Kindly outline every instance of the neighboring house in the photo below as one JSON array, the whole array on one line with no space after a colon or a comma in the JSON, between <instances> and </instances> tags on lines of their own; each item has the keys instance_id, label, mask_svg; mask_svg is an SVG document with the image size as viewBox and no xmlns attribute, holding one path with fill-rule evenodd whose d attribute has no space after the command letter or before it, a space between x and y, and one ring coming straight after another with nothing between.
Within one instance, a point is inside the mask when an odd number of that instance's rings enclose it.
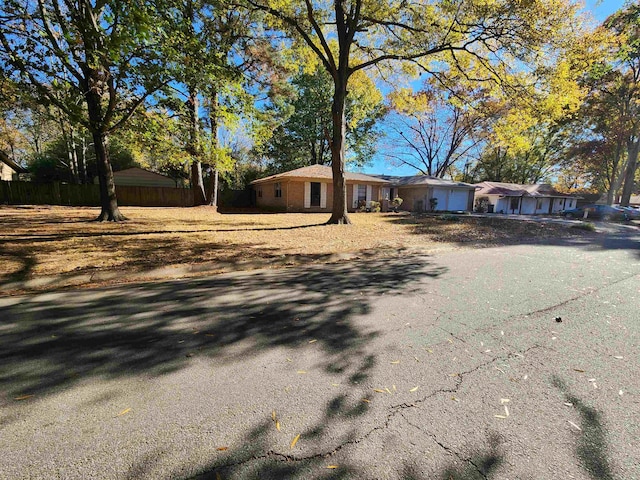
<instances>
[{"instance_id":1,"label":"neighboring house","mask_svg":"<svg viewBox=\"0 0 640 480\"><path fill-rule=\"evenodd\" d=\"M155 187L161 187L176 188L176 182L171 178L167 176L147 170L137 167L136 167L114 172L114 182L116 186L132 186ZM98 183L98 179L96 176L94 183Z\"/></svg>"},{"instance_id":2,"label":"neighboring house","mask_svg":"<svg viewBox=\"0 0 640 480\"><path fill-rule=\"evenodd\" d=\"M424 176L396 177L345 172L345 179L347 187L347 206L349 211L354 211L363 205L369 206L371 201L393 200L396 196L403 199L402 209L414 211L430 211L430 198L438 198L436 210L441 211L447 210L462 211L471 210L473 203L474 185ZM251 185L255 193L256 205L261 208L273 209L291 212L332 211L333 190L331 166L313 165L252 181Z\"/></svg>"},{"instance_id":3,"label":"neighboring house","mask_svg":"<svg viewBox=\"0 0 640 480\"><path fill-rule=\"evenodd\" d=\"M0 152L0 181L18 181L18 175L27 173L27 170L21 167L8 157L4 152Z\"/></svg>"},{"instance_id":4,"label":"neighboring house","mask_svg":"<svg viewBox=\"0 0 640 480\"><path fill-rule=\"evenodd\" d=\"M332 171L330 166L318 165L312 165L252 181L251 185L255 193L256 207L293 212L328 212L332 211L333 194ZM347 188L347 205L349 211L353 211L363 204L368 204L372 201L378 201L381 194L381 187L388 183L384 180L363 174L344 172Z\"/></svg>"},{"instance_id":5,"label":"neighboring house","mask_svg":"<svg viewBox=\"0 0 640 480\"><path fill-rule=\"evenodd\" d=\"M476 184L478 188L475 193L476 198L487 197L490 203L490 211L497 213L528 214L545 214L556 213L566 209L576 208L577 197L557 192L551 185L543 184L523 185L519 184L496 182L483 182Z\"/></svg>"},{"instance_id":6,"label":"neighboring house","mask_svg":"<svg viewBox=\"0 0 640 480\"><path fill-rule=\"evenodd\" d=\"M629 205L632 206L636 207L640 207L640 194L636 195L631 195Z\"/></svg>"},{"instance_id":7,"label":"neighboring house","mask_svg":"<svg viewBox=\"0 0 640 480\"><path fill-rule=\"evenodd\" d=\"M471 211L473 207L475 185L422 175L410 176L399 176L373 175L388 182L382 190L381 198L392 200L397 196L404 200L400 209L418 212L432 211L431 206L431 198L436 200L434 211Z\"/></svg>"}]
</instances>

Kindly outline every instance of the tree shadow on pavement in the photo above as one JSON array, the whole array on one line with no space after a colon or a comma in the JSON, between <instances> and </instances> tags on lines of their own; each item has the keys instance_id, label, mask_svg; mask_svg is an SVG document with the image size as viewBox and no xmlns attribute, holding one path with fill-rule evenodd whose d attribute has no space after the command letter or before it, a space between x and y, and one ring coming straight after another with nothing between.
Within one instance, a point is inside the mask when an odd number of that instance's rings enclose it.
<instances>
[{"instance_id":1,"label":"tree shadow on pavement","mask_svg":"<svg viewBox=\"0 0 640 480\"><path fill-rule=\"evenodd\" d=\"M553 376L551 380L553 385L563 393L567 402L571 403L580 415L581 420L580 425L582 432L577 442L576 449L576 453L581 465L592 479L596 480L615 480L616 478L611 470L606 439L606 431L601 419L601 414L595 409L587 405L578 398L570 393L566 384L562 379L557 376Z\"/></svg>"},{"instance_id":2,"label":"tree shadow on pavement","mask_svg":"<svg viewBox=\"0 0 640 480\"><path fill-rule=\"evenodd\" d=\"M401 478L404 480L429 480L433 479L444 480L489 480L504 461L504 457L500 450L501 442L499 436L494 434L487 439L487 443L482 449L477 449L469 459L459 459L454 464L447 466L435 476L426 477L413 466L405 465ZM458 465L462 462L466 464L463 466Z\"/></svg>"},{"instance_id":3,"label":"tree shadow on pavement","mask_svg":"<svg viewBox=\"0 0 640 480\"><path fill-rule=\"evenodd\" d=\"M46 294L28 297L11 297L0 300L0 384L7 397L49 394L91 377L110 379L144 374L154 376L176 371L188 365L192 356L214 357L219 362L234 362L276 347L303 347L313 340L322 348L324 367L328 373L340 372L356 364L355 377L364 375L375 359L362 358L361 347L377 335L374 330L363 331L354 321L354 317L369 313L371 300L379 295L405 291L421 279L438 277L445 271L429 263L424 256L381 260L370 259L299 269L248 272L205 279L166 282L108 289Z\"/></svg>"}]
</instances>

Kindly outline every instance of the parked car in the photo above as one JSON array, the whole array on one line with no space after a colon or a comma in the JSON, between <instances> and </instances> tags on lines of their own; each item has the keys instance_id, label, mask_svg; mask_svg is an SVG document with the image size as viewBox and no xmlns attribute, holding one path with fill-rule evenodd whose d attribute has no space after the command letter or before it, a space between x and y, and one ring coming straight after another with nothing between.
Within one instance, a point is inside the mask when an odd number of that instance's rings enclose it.
<instances>
[{"instance_id":1,"label":"parked car","mask_svg":"<svg viewBox=\"0 0 640 480\"><path fill-rule=\"evenodd\" d=\"M629 220L630 217L625 210L607 205L596 204L592 204L569 210L565 210L561 213L564 217L569 219L574 218L583 218L585 211L588 211L588 218L595 219L601 219L606 221L613 220Z\"/></svg>"},{"instance_id":2,"label":"parked car","mask_svg":"<svg viewBox=\"0 0 640 480\"><path fill-rule=\"evenodd\" d=\"M628 219L633 220L640 220L640 211L639 209L627 206L625 207L620 206L619 208L626 212Z\"/></svg>"}]
</instances>

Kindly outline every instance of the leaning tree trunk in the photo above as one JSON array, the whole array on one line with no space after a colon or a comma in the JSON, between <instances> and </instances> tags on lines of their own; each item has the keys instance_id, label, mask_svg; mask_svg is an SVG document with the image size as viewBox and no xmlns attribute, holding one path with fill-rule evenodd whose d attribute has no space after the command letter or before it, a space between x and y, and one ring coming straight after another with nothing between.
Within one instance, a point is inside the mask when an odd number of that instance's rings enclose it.
<instances>
[{"instance_id":1,"label":"leaning tree trunk","mask_svg":"<svg viewBox=\"0 0 640 480\"><path fill-rule=\"evenodd\" d=\"M96 219L96 221L112 221L117 222L126 220L126 218L119 210L117 202L114 179L107 146L107 134L102 128L102 121L101 100L100 95L95 89L91 89L86 93L86 98L96 159L100 190L101 213Z\"/></svg>"},{"instance_id":2,"label":"leaning tree trunk","mask_svg":"<svg viewBox=\"0 0 640 480\"><path fill-rule=\"evenodd\" d=\"M333 201L332 214L327 224L350 224L351 222L348 216L347 209L347 195L346 184L344 175L345 157L345 147L344 142L346 134L345 104L347 91L346 90L346 82L340 82L336 81L332 107L332 124L333 128L331 145L332 163L333 185Z\"/></svg>"},{"instance_id":3,"label":"leaning tree trunk","mask_svg":"<svg viewBox=\"0 0 640 480\"><path fill-rule=\"evenodd\" d=\"M633 142L630 142L628 146L628 158L624 178L624 184L620 204L623 206L629 206L630 201L635 185L635 175L638 165L638 156L640 148L640 141Z\"/></svg>"}]
</instances>

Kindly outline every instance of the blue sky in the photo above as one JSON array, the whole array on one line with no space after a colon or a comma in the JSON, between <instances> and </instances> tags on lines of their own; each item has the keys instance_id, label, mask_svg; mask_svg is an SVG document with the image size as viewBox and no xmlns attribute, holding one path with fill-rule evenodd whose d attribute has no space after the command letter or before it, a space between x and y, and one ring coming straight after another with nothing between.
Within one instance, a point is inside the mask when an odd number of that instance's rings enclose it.
<instances>
[{"instance_id":1,"label":"blue sky","mask_svg":"<svg viewBox=\"0 0 640 480\"><path fill-rule=\"evenodd\" d=\"M585 0L585 10L593 16L597 23L601 23L611 14L623 7L625 0ZM414 175L417 173L415 169L407 166L394 166L381 158L376 158L371 164L358 171L365 173L378 174L405 175Z\"/></svg>"}]
</instances>

